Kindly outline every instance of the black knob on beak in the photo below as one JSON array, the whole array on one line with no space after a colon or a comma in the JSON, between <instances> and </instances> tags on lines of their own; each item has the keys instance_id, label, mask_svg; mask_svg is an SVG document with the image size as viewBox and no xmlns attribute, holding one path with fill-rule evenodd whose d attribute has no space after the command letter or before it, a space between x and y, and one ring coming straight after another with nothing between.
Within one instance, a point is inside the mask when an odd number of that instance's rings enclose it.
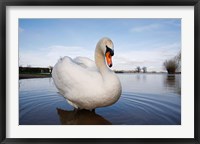
<instances>
[{"instance_id":1,"label":"black knob on beak","mask_svg":"<svg viewBox=\"0 0 200 144\"><path fill-rule=\"evenodd\" d=\"M106 52L104 53L110 52L110 55L113 56L114 56L114 50L113 50L106 45Z\"/></svg>"}]
</instances>

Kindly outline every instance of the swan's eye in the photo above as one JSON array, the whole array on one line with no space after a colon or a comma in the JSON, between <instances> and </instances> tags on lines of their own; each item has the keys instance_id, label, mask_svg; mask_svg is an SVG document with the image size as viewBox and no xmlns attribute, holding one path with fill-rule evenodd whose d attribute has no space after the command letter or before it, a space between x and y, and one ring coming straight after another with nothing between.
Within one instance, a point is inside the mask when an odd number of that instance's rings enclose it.
<instances>
[{"instance_id":1,"label":"swan's eye","mask_svg":"<svg viewBox=\"0 0 200 144\"><path fill-rule=\"evenodd\" d=\"M113 56L114 56L114 50L113 50L106 45L106 50L105 54L108 52L110 52L110 55Z\"/></svg>"}]
</instances>

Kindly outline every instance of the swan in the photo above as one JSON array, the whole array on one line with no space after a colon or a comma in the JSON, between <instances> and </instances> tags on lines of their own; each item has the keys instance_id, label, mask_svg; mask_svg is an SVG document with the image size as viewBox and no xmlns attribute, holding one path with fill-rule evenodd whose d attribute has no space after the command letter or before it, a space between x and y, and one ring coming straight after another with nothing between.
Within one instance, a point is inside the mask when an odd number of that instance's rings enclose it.
<instances>
[{"instance_id":1,"label":"swan","mask_svg":"<svg viewBox=\"0 0 200 144\"><path fill-rule=\"evenodd\" d=\"M81 109L94 110L95 108L108 106L114 104L120 98L122 90L120 81L116 74L108 67L112 67L112 57L114 54L114 46L112 41L108 38L103 38L99 40L96 46L95 53L95 62L85 57L77 57L73 59L67 56L60 58L53 68L52 76L54 83L60 94L64 96L69 104L73 106L76 109Z\"/></svg>"}]
</instances>

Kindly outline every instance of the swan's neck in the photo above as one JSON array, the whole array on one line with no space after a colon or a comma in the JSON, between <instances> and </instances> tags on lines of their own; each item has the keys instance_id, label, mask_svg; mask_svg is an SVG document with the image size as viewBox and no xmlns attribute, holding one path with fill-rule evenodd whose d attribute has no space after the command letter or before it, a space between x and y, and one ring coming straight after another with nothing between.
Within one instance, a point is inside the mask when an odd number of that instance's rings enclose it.
<instances>
[{"instance_id":1,"label":"swan's neck","mask_svg":"<svg viewBox=\"0 0 200 144\"><path fill-rule=\"evenodd\" d=\"M95 51L95 62L97 67L102 75L104 75L111 72L109 68L108 68L106 64L105 57L102 51L98 46L98 44Z\"/></svg>"}]
</instances>

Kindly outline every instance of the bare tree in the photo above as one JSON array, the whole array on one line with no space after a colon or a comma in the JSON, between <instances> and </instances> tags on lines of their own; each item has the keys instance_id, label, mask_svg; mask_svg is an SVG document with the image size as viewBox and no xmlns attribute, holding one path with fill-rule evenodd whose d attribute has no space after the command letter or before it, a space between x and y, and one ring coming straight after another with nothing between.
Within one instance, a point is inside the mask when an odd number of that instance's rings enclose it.
<instances>
[{"instance_id":1,"label":"bare tree","mask_svg":"<svg viewBox=\"0 0 200 144\"><path fill-rule=\"evenodd\" d=\"M176 56L171 59L165 61L163 64L165 68L169 74L175 74L176 70L180 69L181 65L181 52L179 52Z\"/></svg>"},{"instance_id":2,"label":"bare tree","mask_svg":"<svg viewBox=\"0 0 200 144\"><path fill-rule=\"evenodd\" d=\"M137 66L136 70L139 74L141 71L141 70L140 66Z\"/></svg>"},{"instance_id":3,"label":"bare tree","mask_svg":"<svg viewBox=\"0 0 200 144\"><path fill-rule=\"evenodd\" d=\"M178 68L177 66L177 71L179 71L180 73L181 69L181 52L179 52L177 56L175 58L177 62Z\"/></svg>"},{"instance_id":4,"label":"bare tree","mask_svg":"<svg viewBox=\"0 0 200 144\"><path fill-rule=\"evenodd\" d=\"M143 67L142 69L144 74L145 73L147 72L147 67Z\"/></svg>"}]
</instances>

